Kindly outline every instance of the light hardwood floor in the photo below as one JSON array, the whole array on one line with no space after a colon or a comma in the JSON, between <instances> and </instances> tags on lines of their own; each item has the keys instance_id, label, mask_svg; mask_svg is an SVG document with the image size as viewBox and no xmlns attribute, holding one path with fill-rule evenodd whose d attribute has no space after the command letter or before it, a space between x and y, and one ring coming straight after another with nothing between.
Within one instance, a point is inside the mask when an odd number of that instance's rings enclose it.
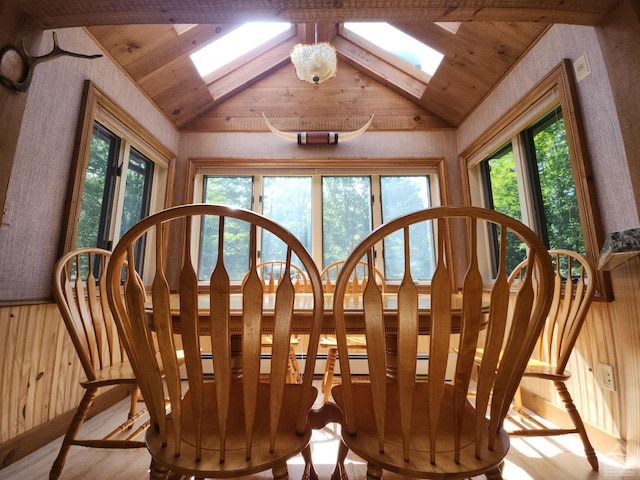
<instances>
[{"instance_id":1,"label":"light hardwood floor","mask_svg":"<svg viewBox=\"0 0 640 480\"><path fill-rule=\"evenodd\" d=\"M584 457L582 445L576 435L551 438L513 438L510 452L507 459L503 476L505 480L628 480L636 477L634 473L599 451L600 472L593 472ZM106 450L72 447L59 480L147 480L150 458L145 449L125 450ZM0 471L0 479L13 479L38 480L48 478L49 469L58 452L62 440L61 436L35 452ZM313 443L313 461L321 479L329 479L335 463L339 434L339 426L332 424L322 430L314 432ZM124 418L128 410L128 400L124 400L87 422L84 427L86 432L107 432ZM366 465L356 456L350 453L346 465L350 480L365 480ZM303 464L302 457L298 456L290 461L289 475L292 480L301 478ZM245 478L254 480L271 478L270 472ZM387 480L400 480L401 476L385 472L383 478ZM483 475L471 480L482 480Z\"/></svg>"}]
</instances>

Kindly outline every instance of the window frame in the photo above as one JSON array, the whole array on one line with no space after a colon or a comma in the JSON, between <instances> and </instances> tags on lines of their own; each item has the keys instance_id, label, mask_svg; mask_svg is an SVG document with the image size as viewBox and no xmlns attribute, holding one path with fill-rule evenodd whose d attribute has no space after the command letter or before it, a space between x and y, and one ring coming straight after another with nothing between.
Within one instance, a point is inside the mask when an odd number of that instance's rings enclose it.
<instances>
[{"instance_id":1,"label":"window frame","mask_svg":"<svg viewBox=\"0 0 640 480\"><path fill-rule=\"evenodd\" d=\"M190 180L187 186L186 199L190 202L201 202L204 175L235 175L242 171L244 175L286 176L291 175L326 176L339 175L369 176L376 175L434 175L438 178L432 185L431 199L437 199L440 205L448 205L448 191L446 169L444 158L386 158L366 159L340 158L309 160L289 159L271 159L201 157L189 159L188 177ZM312 256L319 266L322 262L322 242L312 242ZM319 202L312 210L312 223L321 224L321 199L314 198L312 202ZM252 209L259 212L258 199L254 197ZM378 197L375 202L379 202L379 191L375 186L371 192ZM374 225L381 223L374 210L373 219ZM449 265L453 260L452 252L448 251ZM444 235L450 240L451 234L448 228ZM254 188L261 189L261 182L257 182ZM452 278L452 290L456 280ZM382 252L381 244L376 250Z\"/></svg>"},{"instance_id":2,"label":"window frame","mask_svg":"<svg viewBox=\"0 0 640 480\"><path fill-rule=\"evenodd\" d=\"M63 221L63 229L59 254L62 255L75 248L87 167L92 134L95 122L97 122L121 138L120 156L125 155L127 159L132 148L154 163L150 204L150 214L168 207L171 196L176 156L130 115L91 81L86 80L79 118L67 197L67 207ZM120 234L119 230L122 213L121 209L127 172L123 167L120 181L122 188L116 188L113 199L120 207L113 212L110 227L113 237L112 242L116 243Z\"/></svg>"},{"instance_id":3,"label":"window frame","mask_svg":"<svg viewBox=\"0 0 640 480\"><path fill-rule=\"evenodd\" d=\"M466 205L482 204L478 190L478 164L488 156L510 140L514 138L513 151L523 148L518 139L518 134L558 106L562 109L567 141L576 190L576 195L585 244L586 257L593 265L597 265L600 248L605 238L598 206L596 190L591 171L571 61L566 58L542 79L470 145L460 155L463 183L466 187L463 192ZM611 301L613 297L611 282L607 272L598 271L596 277L596 299ZM523 218L523 223L529 224L527 199L531 192L520 192Z\"/></svg>"}]
</instances>

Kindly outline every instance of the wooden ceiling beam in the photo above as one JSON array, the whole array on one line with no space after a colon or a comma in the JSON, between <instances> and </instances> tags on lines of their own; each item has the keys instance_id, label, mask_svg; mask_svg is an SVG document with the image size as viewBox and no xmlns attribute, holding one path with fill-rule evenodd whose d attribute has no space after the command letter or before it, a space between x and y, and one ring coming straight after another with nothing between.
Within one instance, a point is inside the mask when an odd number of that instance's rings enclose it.
<instances>
[{"instance_id":1,"label":"wooden ceiling beam","mask_svg":"<svg viewBox=\"0 0 640 480\"><path fill-rule=\"evenodd\" d=\"M397 65L402 59L390 59L391 54L384 51L385 55L373 46L373 50L365 49L351 41L342 34L333 39L333 43L339 54L343 56L347 62L361 69L378 81L390 87L408 94L417 99L421 98L425 90L430 77L407 63L410 68L416 71L416 75L411 75ZM372 53L374 50L377 54Z\"/></svg>"},{"instance_id":2,"label":"wooden ceiling beam","mask_svg":"<svg viewBox=\"0 0 640 480\"><path fill-rule=\"evenodd\" d=\"M342 22L350 20L419 21L457 22L462 21L504 21L596 25L619 0L496 0L432 0L417 7L415 0L398 0L381 2L377 0L312 0L304 2L293 2L289 0L239 0L223 2L213 2L209 0L193 0L189 2L178 0L148 0L144 2L132 2L128 0L76 0L72 2L65 0L7 0L16 4L39 25L45 29L79 26L143 24L237 23L252 20L276 20L296 23L315 22Z\"/></svg>"},{"instance_id":3,"label":"wooden ceiling beam","mask_svg":"<svg viewBox=\"0 0 640 480\"><path fill-rule=\"evenodd\" d=\"M241 65L210 83L208 87L216 105L268 75L268 74L290 62L290 54L296 42L296 38L292 38L287 41L279 44L252 60Z\"/></svg>"}]
</instances>

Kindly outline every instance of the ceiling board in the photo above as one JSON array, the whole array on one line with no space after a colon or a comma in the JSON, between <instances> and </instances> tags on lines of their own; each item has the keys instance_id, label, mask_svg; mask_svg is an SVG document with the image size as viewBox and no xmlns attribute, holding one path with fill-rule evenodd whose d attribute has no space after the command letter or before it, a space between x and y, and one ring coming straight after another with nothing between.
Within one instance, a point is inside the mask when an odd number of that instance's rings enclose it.
<instances>
[{"instance_id":1,"label":"ceiling board","mask_svg":"<svg viewBox=\"0 0 640 480\"><path fill-rule=\"evenodd\" d=\"M240 23L255 19L289 21L295 23L313 22L326 23L357 20L420 21L507 21L596 25L618 0L432 0L418 4L413 0L380 1L376 0L310 0L303 2L293 2L289 0L238 0L213 3L209 0L147 0L143 2L132 2L128 0L73 0L29 0L21 3L23 10L43 28L55 28L75 26L145 24Z\"/></svg>"},{"instance_id":2,"label":"ceiling board","mask_svg":"<svg viewBox=\"0 0 640 480\"><path fill-rule=\"evenodd\" d=\"M304 2L281 0L233 0L226 2L166 0L147 0L140 2L125 0L28 0L20 3L35 23L44 27L85 26L101 47L179 129L198 123L198 117L217 108L260 83L284 71L297 81L286 50L299 39L315 40L316 23L320 42L328 37L337 47L342 68L348 63L357 76L385 87L404 101L411 101L420 112L416 117L431 119L426 125L458 126L538 40L553 23L596 25L618 0L436 0L417 2L413 0L341 0L337 9L335 0L311 0ZM256 19L289 20L298 24L297 37L290 38L287 44L279 43L255 57L248 56L209 79L200 79L189 57L190 53L236 27L239 22ZM419 79L399 61L392 61L373 47L355 47L338 33L339 23L345 20L386 20L440 51L444 56L443 62L431 79ZM351 127L348 115L331 88L306 91L321 106L337 104L327 110L335 115L336 130L343 131ZM455 35L436 26L433 21L463 21ZM179 35L171 24L201 24ZM377 129L394 123L376 119ZM338 83L335 78L324 83Z\"/></svg>"}]
</instances>

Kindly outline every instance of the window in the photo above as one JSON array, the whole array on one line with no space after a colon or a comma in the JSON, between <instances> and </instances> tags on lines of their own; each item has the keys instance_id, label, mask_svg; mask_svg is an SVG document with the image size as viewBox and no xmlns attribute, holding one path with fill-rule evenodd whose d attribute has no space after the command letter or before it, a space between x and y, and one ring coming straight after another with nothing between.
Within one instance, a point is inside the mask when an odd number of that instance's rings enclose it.
<instances>
[{"instance_id":1,"label":"window","mask_svg":"<svg viewBox=\"0 0 640 480\"><path fill-rule=\"evenodd\" d=\"M406 61L415 67L433 76L445 56L429 46L385 22L345 22L344 27L389 52Z\"/></svg>"},{"instance_id":2,"label":"window","mask_svg":"<svg viewBox=\"0 0 640 480\"><path fill-rule=\"evenodd\" d=\"M291 29L291 23L271 22L251 22L240 26L210 43L192 54L191 58L199 74L204 77L212 73L236 59L250 52L266 42Z\"/></svg>"},{"instance_id":3,"label":"window","mask_svg":"<svg viewBox=\"0 0 640 480\"><path fill-rule=\"evenodd\" d=\"M248 176L210 172L202 174L197 182L202 186L202 196L193 200L251 208L275 220L293 233L311 253L320 269L336 261L345 259L362 238L382 222L397 216L440 203L437 184L438 175L432 167L429 174L419 172L369 175L328 172L324 174L315 169L312 174L303 173L279 175L271 172ZM404 266L397 264L396 246L387 243L376 254L376 266L385 273L388 280L400 280ZM266 237L257 239L261 244L259 261L278 260L284 258L283 246ZM433 232L415 232L412 248L433 256ZM215 252L200 250L199 279L206 282L213 270ZM249 265L233 265L229 247L225 249L225 263L233 280L241 281ZM417 278L428 280L432 273L432 268L413 273ZM248 232L238 233L237 240L245 242L241 248L248 248Z\"/></svg>"},{"instance_id":4,"label":"window","mask_svg":"<svg viewBox=\"0 0 640 480\"><path fill-rule=\"evenodd\" d=\"M322 269L334 262L344 260L354 248L372 229L373 224L372 213L371 176L327 176L322 178L322 216L323 254Z\"/></svg>"},{"instance_id":5,"label":"window","mask_svg":"<svg viewBox=\"0 0 640 480\"><path fill-rule=\"evenodd\" d=\"M172 155L131 118L91 83L87 82L85 94L86 100L83 109L87 112L95 112L94 115L81 115L82 124L79 132L78 147L76 154L73 187L69 192L69 203L73 208L68 212L67 229L64 244L65 251L83 247L97 247L110 250L122 235L141 219L165 206L165 196L168 168ZM137 244L136 258L138 271L142 273L144 258L144 240Z\"/></svg>"},{"instance_id":6,"label":"window","mask_svg":"<svg viewBox=\"0 0 640 480\"><path fill-rule=\"evenodd\" d=\"M592 263L596 263L604 236L599 220L595 191L589 174L590 170L580 137L582 133L578 106L571 87L570 62L563 62L499 121L462 154L468 166L469 200L471 204L492 208L524 222L538 234L549 248L573 250L583 255ZM515 247L508 251L507 270L513 269L526 255L524 248ZM608 279L600 272L597 279L599 296L604 299L611 299L611 287ZM487 250L493 254L492 263L494 273L496 268L497 232L487 232Z\"/></svg>"},{"instance_id":7,"label":"window","mask_svg":"<svg viewBox=\"0 0 640 480\"><path fill-rule=\"evenodd\" d=\"M428 177L422 176L405 177L401 176L381 176L382 221L386 222L398 216L429 207L431 206L430 183ZM428 224L423 223L410 226L411 250L411 272L414 279L425 281L431 279L435 268L435 252L434 233ZM384 267L387 280L401 280L404 272L404 260L405 256L403 250L404 240L400 231L384 239Z\"/></svg>"},{"instance_id":8,"label":"window","mask_svg":"<svg viewBox=\"0 0 640 480\"><path fill-rule=\"evenodd\" d=\"M523 219L519 195L521 191L531 192L526 205L528 222L541 237L548 248L573 250L583 255L586 254L576 195L576 188L569 155L561 108L557 107L553 111L531 126L519 133L516 138L480 164L483 169L487 206L517 219ZM509 271L527 256L523 248L516 248L512 245L507 256ZM521 153L516 156L512 144L517 141L521 147L517 150Z\"/></svg>"},{"instance_id":9,"label":"window","mask_svg":"<svg viewBox=\"0 0 640 480\"><path fill-rule=\"evenodd\" d=\"M149 213L151 183L154 163L130 146L127 162L121 156L123 140L112 132L96 121L93 128L79 222L75 248L96 247L111 250L114 238L119 238L132 226ZM117 212L122 212L119 235L114 235L113 227L116 222ZM116 193L124 188L123 202L117 202ZM143 258L137 254L136 259Z\"/></svg>"}]
</instances>

